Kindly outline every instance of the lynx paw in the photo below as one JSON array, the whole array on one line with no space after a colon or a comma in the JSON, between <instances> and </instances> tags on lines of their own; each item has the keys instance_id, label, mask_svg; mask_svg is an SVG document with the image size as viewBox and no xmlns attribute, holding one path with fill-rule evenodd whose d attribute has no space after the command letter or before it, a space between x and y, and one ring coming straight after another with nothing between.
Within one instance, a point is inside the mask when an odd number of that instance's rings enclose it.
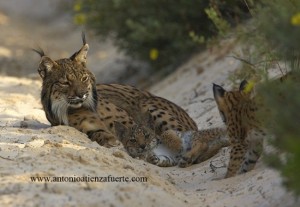
<instances>
[{"instance_id":1,"label":"lynx paw","mask_svg":"<svg viewBox=\"0 0 300 207\"><path fill-rule=\"evenodd\" d=\"M156 165L159 163L159 159L156 155L152 155L148 157L147 160L149 163Z\"/></svg>"},{"instance_id":2,"label":"lynx paw","mask_svg":"<svg viewBox=\"0 0 300 207\"><path fill-rule=\"evenodd\" d=\"M96 141L99 145L106 147L114 147L120 145L120 143L114 136L110 135L106 136L98 132L94 132L96 133L89 134L89 136L92 141Z\"/></svg>"},{"instance_id":3,"label":"lynx paw","mask_svg":"<svg viewBox=\"0 0 300 207\"><path fill-rule=\"evenodd\" d=\"M186 157L183 157L179 160L178 165L179 167L184 168L189 166L193 164L192 163L191 159Z\"/></svg>"}]
</instances>

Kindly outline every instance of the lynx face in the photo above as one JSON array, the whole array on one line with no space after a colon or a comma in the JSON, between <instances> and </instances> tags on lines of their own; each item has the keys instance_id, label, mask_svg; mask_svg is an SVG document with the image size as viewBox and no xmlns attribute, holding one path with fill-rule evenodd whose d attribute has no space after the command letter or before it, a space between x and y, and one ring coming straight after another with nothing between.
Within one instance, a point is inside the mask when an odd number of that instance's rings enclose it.
<instances>
[{"instance_id":1,"label":"lynx face","mask_svg":"<svg viewBox=\"0 0 300 207\"><path fill-rule=\"evenodd\" d=\"M119 140L120 140L124 147L133 158L138 157L142 158L146 157L147 153L149 152L158 145L158 136L150 129L141 125L135 124L130 128L128 128L124 125L118 122L115 122L115 128L116 134Z\"/></svg>"},{"instance_id":2,"label":"lynx face","mask_svg":"<svg viewBox=\"0 0 300 207\"><path fill-rule=\"evenodd\" d=\"M77 109L83 107L96 111L97 101L97 97L95 79L94 75L86 68L86 56L89 48L88 44L84 44L81 49L69 58L54 61L50 57L46 56L43 51L38 53L42 56L38 71L43 81L43 84L41 96L43 107L46 113L47 118L52 125L56 125L63 124L68 125L68 110Z\"/></svg>"}]
</instances>

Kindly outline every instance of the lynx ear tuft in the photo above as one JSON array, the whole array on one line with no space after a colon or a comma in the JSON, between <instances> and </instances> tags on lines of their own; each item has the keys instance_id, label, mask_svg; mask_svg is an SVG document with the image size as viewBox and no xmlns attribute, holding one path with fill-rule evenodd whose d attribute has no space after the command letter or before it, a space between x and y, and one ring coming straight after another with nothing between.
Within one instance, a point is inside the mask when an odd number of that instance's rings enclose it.
<instances>
[{"instance_id":1,"label":"lynx ear tuft","mask_svg":"<svg viewBox=\"0 0 300 207\"><path fill-rule=\"evenodd\" d=\"M43 57L46 56L44 50L43 52L43 48L42 50L39 46L37 49L32 48L32 52L33 51L39 54L41 56L39 57Z\"/></svg>"},{"instance_id":2,"label":"lynx ear tuft","mask_svg":"<svg viewBox=\"0 0 300 207\"><path fill-rule=\"evenodd\" d=\"M52 60L52 59L47 56L43 56L39 65L38 71L42 79L44 79L53 69L53 68L56 64L56 62Z\"/></svg>"},{"instance_id":3,"label":"lynx ear tuft","mask_svg":"<svg viewBox=\"0 0 300 207\"><path fill-rule=\"evenodd\" d=\"M86 45L87 44L86 41L85 33L86 32L82 31L82 37L83 45Z\"/></svg>"}]
</instances>

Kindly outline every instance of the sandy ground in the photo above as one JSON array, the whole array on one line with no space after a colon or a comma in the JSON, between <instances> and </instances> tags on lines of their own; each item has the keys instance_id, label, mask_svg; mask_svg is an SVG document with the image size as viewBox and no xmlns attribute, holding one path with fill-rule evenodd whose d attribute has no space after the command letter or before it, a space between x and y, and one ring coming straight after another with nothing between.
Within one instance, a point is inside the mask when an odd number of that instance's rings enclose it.
<instances>
[{"instance_id":1,"label":"sandy ground","mask_svg":"<svg viewBox=\"0 0 300 207\"><path fill-rule=\"evenodd\" d=\"M17 23L16 18L23 13L11 9L9 2L16 3L21 1L13 0L0 3L3 13L0 12L0 39L5 39L0 46L0 71L5 75L0 76L0 206L168 206L172 207L179 206L226 206L230 207L235 206L263 207L300 206L298 201L281 186L282 180L277 172L269 168L260 160L254 170L248 173L227 179L222 179L226 172L225 166L229 159L228 149L224 148L214 157L202 163L183 169L177 167L165 168L160 168L136 159L131 158L121 147L108 149L100 146L96 143L89 140L86 135L66 126L51 127L46 119L39 100L41 83L35 71L38 63L38 58L26 52L25 47L36 41L48 46L51 53L56 58L66 57L80 46L78 35L81 29L69 27L69 33L65 33L67 22L56 23L57 32L49 33L51 25L35 27L29 24ZM183 107L197 123L200 129L222 126L212 94L212 82L218 83L229 89L233 86L227 79L229 74L240 67L240 62L226 56L234 51L238 54L239 50L229 41L223 47L196 55L189 61L164 80L152 87L150 91L157 95L164 97ZM34 182L30 179L37 176L64 177L109 177L147 178L147 182ZM89 59L89 65L96 74L101 67L108 67L115 59L104 59L105 53L108 57L116 55L116 50L100 46L96 41L91 40L90 45L92 53ZM27 78L10 77L5 74L17 69L18 74ZM37 10L37 14L32 13L28 18L33 18L41 12ZM26 0L25 2L42 2L33 0ZM221 168L212 169L210 164ZM100 76L97 81L103 81ZM36 8L24 7L33 10ZM30 31L34 31L31 36Z\"/></svg>"}]
</instances>

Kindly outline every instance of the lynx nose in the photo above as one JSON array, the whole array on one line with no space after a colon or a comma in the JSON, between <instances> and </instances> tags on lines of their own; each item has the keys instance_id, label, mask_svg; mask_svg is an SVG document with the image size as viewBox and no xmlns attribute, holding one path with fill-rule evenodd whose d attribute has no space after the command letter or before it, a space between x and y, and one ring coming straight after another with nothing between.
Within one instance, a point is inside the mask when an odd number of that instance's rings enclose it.
<instances>
[{"instance_id":1,"label":"lynx nose","mask_svg":"<svg viewBox=\"0 0 300 207\"><path fill-rule=\"evenodd\" d=\"M83 94L82 97L82 99L86 99L87 98L87 94Z\"/></svg>"},{"instance_id":2,"label":"lynx nose","mask_svg":"<svg viewBox=\"0 0 300 207\"><path fill-rule=\"evenodd\" d=\"M145 149L146 145L144 144L143 144L139 146L141 147L139 148Z\"/></svg>"},{"instance_id":3,"label":"lynx nose","mask_svg":"<svg viewBox=\"0 0 300 207\"><path fill-rule=\"evenodd\" d=\"M72 102L80 102L84 101L87 97L87 96L86 92L85 94L78 94L74 96L68 96L68 100Z\"/></svg>"}]
</instances>

